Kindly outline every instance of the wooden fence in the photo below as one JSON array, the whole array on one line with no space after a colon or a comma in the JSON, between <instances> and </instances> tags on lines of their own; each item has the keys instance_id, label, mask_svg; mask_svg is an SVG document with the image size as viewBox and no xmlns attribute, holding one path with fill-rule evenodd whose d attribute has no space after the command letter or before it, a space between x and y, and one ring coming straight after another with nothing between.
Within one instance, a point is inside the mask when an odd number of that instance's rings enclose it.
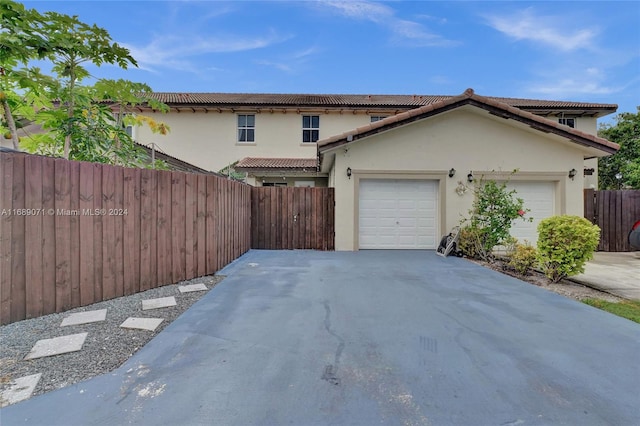
<instances>
[{"instance_id":1,"label":"wooden fence","mask_svg":"<svg viewBox=\"0 0 640 426\"><path fill-rule=\"evenodd\" d=\"M301 249L334 250L334 188L258 187L252 187L252 240L251 247L259 249Z\"/></svg>"},{"instance_id":2,"label":"wooden fence","mask_svg":"<svg viewBox=\"0 0 640 426\"><path fill-rule=\"evenodd\" d=\"M248 250L251 244L251 186L210 175L126 168L14 153L0 153L0 324L60 311L213 273Z\"/></svg>"},{"instance_id":3,"label":"wooden fence","mask_svg":"<svg viewBox=\"0 0 640 426\"><path fill-rule=\"evenodd\" d=\"M628 235L634 223L640 219L640 190L622 190L614 191L610 190L596 191L592 189L585 189L584 196L584 217L601 228L601 236L598 251L618 252L631 251L628 239Z\"/></svg>"}]
</instances>

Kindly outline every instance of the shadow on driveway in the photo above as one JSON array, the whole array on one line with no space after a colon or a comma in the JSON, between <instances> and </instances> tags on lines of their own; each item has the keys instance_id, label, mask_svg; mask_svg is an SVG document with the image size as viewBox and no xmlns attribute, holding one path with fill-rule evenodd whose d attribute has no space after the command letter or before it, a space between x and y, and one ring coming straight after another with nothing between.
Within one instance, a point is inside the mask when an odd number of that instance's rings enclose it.
<instances>
[{"instance_id":1,"label":"shadow on driveway","mask_svg":"<svg viewBox=\"0 0 640 426\"><path fill-rule=\"evenodd\" d=\"M87 425L139 424L148 425L263 425L388 424L411 425L457 425L640 424L638 388L640 381L640 325L457 258L442 258L429 251L363 251L357 252L251 251L220 272L229 276L116 371L0 410L0 424Z\"/></svg>"}]
</instances>

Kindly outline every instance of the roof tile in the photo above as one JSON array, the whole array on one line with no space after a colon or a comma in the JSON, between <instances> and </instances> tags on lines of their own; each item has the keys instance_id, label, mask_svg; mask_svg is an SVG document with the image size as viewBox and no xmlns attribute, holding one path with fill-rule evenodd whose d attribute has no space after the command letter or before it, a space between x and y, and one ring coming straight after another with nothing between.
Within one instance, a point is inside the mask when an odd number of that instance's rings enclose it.
<instances>
[{"instance_id":1,"label":"roof tile","mask_svg":"<svg viewBox=\"0 0 640 426\"><path fill-rule=\"evenodd\" d=\"M378 94L374 95L352 94L283 94L251 93L190 93L168 92L155 92L148 95L157 100L171 105L200 106L251 106L298 107L321 106L346 107L390 107L413 108L447 101L456 96L446 95L392 95ZM566 101L495 97L488 98L498 102L519 108L532 109L559 108L591 108L616 109L617 105L613 104L593 103Z\"/></svg>"},{"instance_id":2,"label":"roof tile","mask_svg":"<svg viewBox=\"0 0 640 426\"><path fill-rule=\"evenodd\" d=\"M246 157L239 161L235 166L236 169L287 169L285 170L311 169L315 170L318 165L318 158L266 158Z\"/></svg>"}]
</instances>

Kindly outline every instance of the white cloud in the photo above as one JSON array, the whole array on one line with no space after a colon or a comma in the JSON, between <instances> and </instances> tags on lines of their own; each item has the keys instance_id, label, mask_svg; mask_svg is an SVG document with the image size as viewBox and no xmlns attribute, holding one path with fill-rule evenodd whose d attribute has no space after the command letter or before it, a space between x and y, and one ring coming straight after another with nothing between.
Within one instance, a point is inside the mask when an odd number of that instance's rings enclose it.
<instances>
[{"instance_id":1,"label":"white cloud","mask_svg":"<svg viewBox=\"0 0 640 426\"><path fill-rule=\"evenodd\" d=\"M211 36L206 37L185 35L179 36L159 36L146 45L142 46L124 45L130 50L132 55L138 62L141 69L154 71L158 68L170 68L183 71L198 72L197 67L193 64L192 59L198 56L207 54L236 52L264 48L283 41L290 37L282 36L272 32L267 35L249 38L233 35Z\"/></svg>"},{"instance_id":2,"label":"white cloud","mask_svg":"<svg viewBox=\"0 0 640 426\"><path fill-rule=\"evenodd\" d=\"M589 95L607 95L619 92L623 89L622 87L606 85L596 81L592 81L582 78L565 78L557 81L547 82L532 85L529 89L530 92L546 96L562 99L567 99L574 96Z\"/></svg>"},{"instance_id":3,"label":"white cloud","mask_svg":"<svg viewBox=\"0 0 640 426\"><path fill-rule=\"evenodd\" d=\"M537 96L541 96L559 99L584 98L594 96L609 95L622 92L632 85L633 81L625 83L618 81L614 82L610 72L604 69L595 67L579 67L573 68L574 72L567 68L562 67L552 71L547 70L538 74L538 81L528 85L527 91ZM583 71L575 73L575 69L582 69Z\"/></svg>"},{"instance_id":4,"label":"white cloud","mask_svg":"<svg viewBox=\"0 0 640 426\"><path fill-rule=\"evenodd\" d=\"M257 64L274 68L289 73L295 73L315 54L322 49L313 46L290 54L281 55L277 61L269 59L270 60L260 60L254 62Z\"/></svg>"},{"instance_id":5,"label":"white cloud","mask_svg":"<svg viewBox=\"0 0 640 426\"><path fill-rule=\"evenodd\" d=\"M319 4L331 9L346 17L373 22L386 28L394 34L394 41L400 43L409 43L415 46L450 46L460 44L457 42L446 38L440 35L430 32L421 24L417 22L398 18L394 9L383 4L364 1L321 1Z\"/></svg>"},{"instance_id":6,"label":"white cloud","mask_svg":"<svg viewBox=\"0 0 640 426\"><path fill-rule=\"evenodd\" d=\"M265 60L259 60L255 62L259 65L261 65L275 68L281 71L283 71L289 73L293 71L290 65L288 64L277 62Z\"/></svg>"},{"instance_id":7,"label":"white cloud","mask_svg":"<svg viewBox=\"0 0 640 426\"><path fill-rule=\"evenodd\" d=\"M567 29L572 26L572 20L551 16L537 15L531 7L510 15L496 15L486 16L489 25L495 29L516 40L527 40L544 44L563 51L568 51L591 48L598 30L594 28Z\"/></svg>"}]
</instances>

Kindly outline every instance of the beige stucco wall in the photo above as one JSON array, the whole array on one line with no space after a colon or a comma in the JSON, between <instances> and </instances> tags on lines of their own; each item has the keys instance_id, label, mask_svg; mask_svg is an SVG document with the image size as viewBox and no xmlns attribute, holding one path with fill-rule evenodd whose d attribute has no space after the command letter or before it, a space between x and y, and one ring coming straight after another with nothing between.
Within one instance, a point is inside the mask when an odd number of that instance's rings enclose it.
<instances>
[{"instance_id":1,"label":"beige stucco wall","mask_svg":"<svg viewBox=\"0 0 640 426\"><path fill-rule=\"evenodd\" d=\"M578 130L595 135L597 135L597 119L593 117L576 117L575 120L575 128Z\"/></svg>"},{"instance_id":2,"label":"beige stucco wall","mask_svg":"<svg viewBox=\"0 0 640 426\"><path fill-rule=\"evenodd\" d=\"M358 248L358 187L360 179L377 177L400 179L437 179L440 184L440 209L439 226L441 236L460 223L460 219L471 208L473 197L472 189L460 197L455 191L459 180L466 184L466 177L470 170L475 177L500 178L553 181L556 188L555 213L583 215L583 177L581 172L572 180L567 176L570 169L582 170L584 154L577 145L504 119L493 116L473 107L465 107L392 130L348 145L348 149L336 148L334 171L329 181L336 189L336 250L353 250ZM446 176L451 167L457 171L453 179ZM346 175L347 166L353 170L351 180ZM509 171L520 169L515 175L509 177Z\"/></svg>"},{"instance_id":3,"label":"beige stucco wall","mask_svg":"<svg viewBox=\"0 0 640 426\"><path fill-rule=\"evenodd\" d=\"M370 116L362 112L355 114L351 112L305 112L299 114L292 110L285 113L281 111L255 113L255 143L237 143L237 115L254 113L240 111L206 112L202 111L184 112L156 113L147 113L152 117L169 125L172 131L166 136L154 134L146 127L140 127L135 130L136 141L144 145L155 143L163 152L205 169L216 171L245 157L264 157L313 158L317 156L315 143L302 143L302 115L320 115L320 140L370 123Z\"/></svg>"}]
</instances>

